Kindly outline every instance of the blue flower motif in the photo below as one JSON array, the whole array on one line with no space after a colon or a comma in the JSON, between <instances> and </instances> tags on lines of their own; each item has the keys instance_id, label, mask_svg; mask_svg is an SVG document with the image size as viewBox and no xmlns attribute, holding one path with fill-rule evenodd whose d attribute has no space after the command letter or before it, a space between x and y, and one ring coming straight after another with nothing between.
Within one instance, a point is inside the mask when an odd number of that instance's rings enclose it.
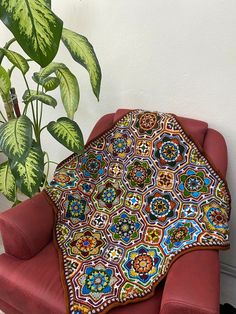
<instances>
[{"instance_id":1,"label":"blue flower motif","mask_svg":"<svg viewBox=\"0 0 236 314\"><path fill-rule=\"evenodd\" d=\"M128 243L133 240L137 238L139 234L138 231L140 229L141 225L138 221L136 215L129 215L125 213L123 213L118 216L117 216L113 219L113 223L111 227L110 226L110 230L113 234L113 239L116 240L120 240L126 243Z\"/></svg>"},{"instance_id":2,"label":"blue flower motif","mask_svg":"<svg viewBox=\"0 0 236 314\"><path fill-rule=\"evenodd\" d=\"M82 185L83 190L88 193L91 189L92 188L90 184L84 183Z\"/></svg>"},{"instance_id":3,"label":"blue flower motif","mask_svg":"<svg viewBox=\"0 0 236 314\"><path fill-rule=\"evenodd\" d=\"M180 180L181 182L178 187L181 192L182 192L183 196L187 198L187 197L192 196L193 198L197 198L203 193L207 193L209 190L209 186L211 182L211 180L207 177L203 171L198 171L198 172L191 169L190 169L185 173L181 175L180 176Z\"/></svg>"},{"instance_id":4,"label":"blue flower motif","mask_svg":"<svg viewBox=\"0 0 236 314\"><path fill-rule=\"evenodd\" d=\"M86 177L91 177L95 179L104 174L105 161L103 159L102 155L89 154L89 155L82 158L82 162L81 169Z\"/></svg>"},{"instance_id":5,"label":"blue flower motif","mask_svg":"<svg viewBox=\"0 0 236 314\"><path fill-rule=\"evenodd\" d=\"M165 243L169 246L173 246L177 247L181 246L183 241L190 240L191 238L191 234L194 233L195 229L191 224L192 223L177 223L174 228L169 231L169 235Z\"/></svg>"},{"instance_id":6,"label":"blue flower motif","mask_svg":"<svg viewBox=\"0 0 236 314\"><path fill-rule=\"evenodd\" d=\"M85 200L80 198L80 199L75 198L71 195L69 195L68 198L68 205L66 213L66 218L76 218L82 221L85 220L85 216L86 202Z\"/></svg>"},{"instance_id":7,"label":"blue flower motif","mask_svg":"<svg viewBox=\"0 0 236 314\"><path fill-rule=\"evenodd\" d=\"M125 151L127 146L127 142L122 138L119 138L115 140L113 144L113 147L116 152L117 150L117 153L121 153Z\"/></svg>"},{"instance_id":8,"label":"blue flower motif","mask_svg":"<svg viewBox=\"0 0 236 314\"><path fill-rule=\"evenodd\" d=\"M112 269L106 268L108 269L97 269L92 267L88 267L85 272L86 276L85 283L82 289L82 293L86 295L92 293L110 293L111 291L110 280L112 276L113 272Z\"/></svg>"},{"instance_id":9,"label":"blue flower motif","mask_svg":"<svg viewBox=\"0 0 236 314\"><path fill-rule=\"evenodd\" d=\"M197 241L199 234L203 231L195 220L182 219L180 220L175 222L164 230L164 236L161 242L161 246L166 254L168 254L171 252L177 252L182 248L189 244L193 243Z\"/></svg>"},{"instance_id":10,"label":"blue flower motif","mask_svg":"<svg viewBox=\"0 0 236 314\"><path fill-rule=\"evenodd\" d=\"M163 258L163 256L158 248L150 247L146 245L141 245L137 247L129 249L124 260L121 265L123 270L128 278L132 281L138 282L145 286L148 285L152 281L154 276L158 273L158 269L161 262Z\"/></svg>"}]
</instances>

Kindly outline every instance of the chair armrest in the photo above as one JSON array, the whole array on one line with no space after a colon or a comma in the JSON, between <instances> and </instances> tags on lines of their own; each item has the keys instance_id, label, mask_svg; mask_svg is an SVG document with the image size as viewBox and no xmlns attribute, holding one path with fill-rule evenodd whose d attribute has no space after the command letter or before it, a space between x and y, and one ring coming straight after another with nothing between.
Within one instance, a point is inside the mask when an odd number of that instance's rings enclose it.
<instances>
[{"instance_id":1,"label":"chair armrest","mask_svg":"<svg viewBox=\"0 0 236 314\"><path fill-rule=\"evenodd\" d=\"M218 251L212 250L197 250L185 254L178 258L171 267L167 276L163 293L160 314L218 314L219 312L220 275L219 268L219 256Z\"/></svg>"},{"instance_id":2,"label":"chair armrest","mask_svg":"<svg viewBox=\"0 0 236 314\"><path fill-rule=\"evenodd\" d=\"M190 314L215 314L219 313L220 277L219 255L218 251L212 250L196 250L183 255L173 263L168 273L163 294L160 314ZM222 135L214 129L208 129L205 135L203 145L204 151L208 158L213 161L216 169L225 177L227 168L227 149L225 141Z\"/></svg>"},{"instance_id":3,"label":"chair armrest","mask_svg":"<svg viewBox=\"0 0 236 314\"><path fill-rule=\"evenodd\" d=\"M220 172L220 174L224 177L226 176L227 168L228 163L227 148L225 140L222 134L215 130L209 128L206 134L204 141L204 150L207 156L214 165L216 169Z\"/></svg>"},{"instance_id":4,"label":"chair armrest","mask_svg":"<svg viewBox=\"0 0 236 314\"><path fill-rule=\"evenodd\" d=\"M38 253L41 249L47 245L52 238L52 234L54 221L54 214L53 209L48 200L45 192L41 192L32 198L25 201L17 206L10 209L0 214L0 229L2 236L5 252L18 258L23 259L28 259Z\"/></svg>"}]
</instances>

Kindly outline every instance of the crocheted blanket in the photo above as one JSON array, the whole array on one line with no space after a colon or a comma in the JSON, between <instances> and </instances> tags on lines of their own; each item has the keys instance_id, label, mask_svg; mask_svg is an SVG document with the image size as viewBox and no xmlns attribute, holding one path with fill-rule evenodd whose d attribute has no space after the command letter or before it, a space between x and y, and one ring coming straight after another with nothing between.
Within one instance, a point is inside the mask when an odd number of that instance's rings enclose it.
<instances>
[{"instance_id":1,"label":"crocheted blanket","mask_svg":"<svg viewBox=\"0 0 236 314\"><path fill-rule=\"evenodd\" d=\"M226 184L196 145L185 133L175 116L171 114L135 110L127 114L115 124L113 128L87 145L82 156L74 154L59 165L51 182L46 191L55 204L56 211L55 239L58 246L64 271L64 279L68 297L68 312L74 314L105 313L113 307L139 301L152 295L156 286L167 273L172 262L180 255L193 249L225 248L229 247L228 234L228 220L230 212L230 196Z\"/></svg>"}]
</instances>

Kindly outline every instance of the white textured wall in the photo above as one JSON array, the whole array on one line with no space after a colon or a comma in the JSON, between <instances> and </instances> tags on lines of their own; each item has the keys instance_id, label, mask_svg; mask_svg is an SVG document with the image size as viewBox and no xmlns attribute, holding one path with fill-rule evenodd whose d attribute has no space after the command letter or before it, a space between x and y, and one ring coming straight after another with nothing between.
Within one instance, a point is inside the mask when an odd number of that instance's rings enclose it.
<instances>
[{"instance_id":1,"label":"white textured wall","mask_svg":"<svg viewBox=\"0 0 236 314\"><path fill-rule=\"evenodd\" d=\"M103 114L114 111L118 108L143 108L154 110L173 112L179 115L191 117L208 121L210 126L222 132L227 140L229 155L229 163L228 180L232 194L233 208L236 200L236 168L234 160L236 155L236 146L235 142L236 130L236 20L235 16L236 8L236 0L151 0L147 1L135 0L81 0L53 0L53 7L59 16L64 19L65 26L83 34L88 37L94 46L102 67L103 77L100 102L97 103L91 91L86 71L69 58L67 51L62 46L57 60L67 63L71 67L79 79L81 90L81 99L80 106L76 119L79 123L84 133L86 138L95 122ZM221 254L224 267L236 274L236 215L234 207L231 218L231 249ZM52 159L58 161L68 155L68 151L64 150L45 133L45 146L50 152ZM236 305L233 299L236 289L235 279L223 275L223 301L228 301ZM49 121L64 112L60 104L56 110L49 109L44 121ZM1 46L10 34L1 25ZM15 75L17 91L24 90L19 81L20 75ZM5 207L4 200L0 198L1 208Z\"/></svg>"}]
</instances>

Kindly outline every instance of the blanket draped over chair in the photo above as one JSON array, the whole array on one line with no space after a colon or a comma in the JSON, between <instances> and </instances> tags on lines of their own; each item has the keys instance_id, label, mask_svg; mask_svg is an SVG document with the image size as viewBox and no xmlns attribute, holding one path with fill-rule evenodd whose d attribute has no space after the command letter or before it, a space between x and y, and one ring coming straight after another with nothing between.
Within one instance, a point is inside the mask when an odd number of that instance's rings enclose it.
<instances>
[{"instance_id":1,"label":"blanket draped over chair","mask_svg":"<svg viewBox=\"0 0 236 314\"><path fill-rule=\"evenodd\" d=\"M67 292L68 313L78 314L105 313L113 307L131 302L137 302L152 295L156 286L167 273L172 262L183 253L196 249L224 249L229 247L228 232L228 222L230 211L230 196L225 182L193 141L184 131L174 115L140 110L135 110L125 115L109 130L88 144L83 155L72 154L58 166L53 179L46 191L55 206L55 238L60 256L65 288Z\"/></svg>"}]
</instances>

